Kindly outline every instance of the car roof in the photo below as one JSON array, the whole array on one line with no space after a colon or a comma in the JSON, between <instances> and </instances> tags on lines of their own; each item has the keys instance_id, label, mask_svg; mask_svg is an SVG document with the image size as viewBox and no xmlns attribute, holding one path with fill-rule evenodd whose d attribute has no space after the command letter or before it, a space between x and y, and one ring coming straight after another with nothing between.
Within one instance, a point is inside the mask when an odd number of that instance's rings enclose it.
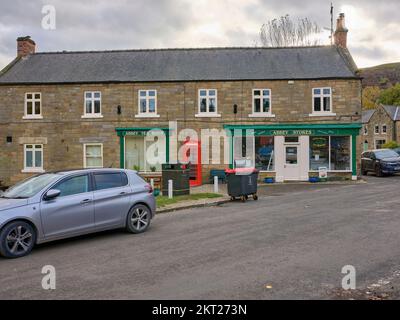
<instances>
[{"instance_id":1,"label":"car roof","mask_svg":"<svg viewBox=\"0 0 400 320\"><path fill-rule=\"evenodd\" d=\"M65 175L74 173L89 172L123 172L136 172L133 170L129 170L117 168L78 168L76 169L70 169L51 171L46 172L48 173L52 173L56 174Z\"/></svg>"}]
</instances>

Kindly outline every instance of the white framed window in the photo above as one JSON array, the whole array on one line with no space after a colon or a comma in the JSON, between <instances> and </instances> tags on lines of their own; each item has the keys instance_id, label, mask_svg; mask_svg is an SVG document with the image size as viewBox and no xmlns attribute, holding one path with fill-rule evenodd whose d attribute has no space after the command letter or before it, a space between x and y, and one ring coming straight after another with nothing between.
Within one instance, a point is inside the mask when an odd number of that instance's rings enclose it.
<instances>
[{"instance_id":1,"label":"white framed window","mask_svg":"<svg viewBox=\"0 0 400 320\"><path fill-rule=\"evenodd\" d=\"M376 135L380 133L380 129L379 125L375 125L374 130L374 132Z\"/></svg>"},{"instance_id":2,"label":"white framed window","mask_svg":"<svg viewBox=\"0 0 400 320\"><path fill-rule=\"evenodd\" d=\"M138 114L134 117L160 117L157 113L157 91L155 90L139 90L138 93Z\"/></svg>"},{"instance_id":3,"label":"white framed window","mask_svg":"<svg viewBox=\"0 0 400 320\"><path fill-rule=\"evenodd\" d=\"M382 125L382 132L383 134L387 134L387 125Z\"/></svg>"},{"instance_id":4,"label":"white framed window","mask_svg":"<svg viewBox=\"0 0 400 320\"><path fill-rule=\"evenodd\" d=\"M42 119L41 106L41 93L39 92L30 92L25 94L25 100L24 115L23 119Z\"/></svg>"},{"instance_id":5,"label":"white framed window","mask_svg":"<svg viewBox=\"0 0 400 320\"><path fill-rule=\"evenodd\" d=\"M375 140L375 149L383 149L383 145L386 144L386 140L384 139L379 139Z\"/></svg>"},{"instance_id":6,"label":"white framed window","mask_svg":"<svg viewBox=\"0 0 400 320\"><path fill-rule=\"evenodd\" d=\"M25 144L24 147L24 167L23 172L43 172L43 145L41 144Z\"/></svg>"},{"instance_id":7,"label":"white framed window","mask_svg":"<svg viewBox=\"0 0 400 320\"><path fill-rule=\"evenodd\" d=\"M364 135L368 135L368 125L364 125L363 128L364 132L363 133Z\"/></svg>"},{"instance_id":8,"label":"white framed window","mask_svg":"<svg viewBox=\"0 0 400 320\"><path fill-rule=\"evenodd\" d=\"M101 92L97 91L87 91L85 92L84 93L84 114L81 118L95 118L102 117L101 110Z\"/></svg>"},{"instance_id":9,"label":"white framed window","mask_svg":"<svg viewBox=\"0 0 400 320\"><path fill-rule=\"evenodd\" d=\"M324 88L313 88L312 94L313 98L312 106L313 106L312 112L311 116L320 116L331 115L331 116L335 115L332 111L332 90L329 86Z\"/></svg>"},{"instance_id":10,"label":"white framed window","mask_svg":"<svg viewBox=\"0 0 400 320\"><path fill-rule=\"evenodd\" d=\"M84 168L102 168L103 166L103 144L99 143L87 143L89 144L84 144L84 149L83 147L84 155Z\"/></svg>"},{"instance_id":11,"label":"white framed window","mask_svg":"<svg viewBox=\"0 0 400 320\"><path fill-rule=\"evenodd\" d=\"M221 115L217 113L217 90L215 89L199 89L198 92L198 114L194 115L197 117L220 117Z\"/></svg>"},{"instance_id":12,"label":"white framed window","mask_svg":"<svg viewBox=\"0 0 400 320\"><path fill-rule=\"evenodd\" d=\"M273 117L271 109L271 90L269 89L253 89L252 94L252 114L249 115L249 117Z\"/></svg>"}]
</instances>

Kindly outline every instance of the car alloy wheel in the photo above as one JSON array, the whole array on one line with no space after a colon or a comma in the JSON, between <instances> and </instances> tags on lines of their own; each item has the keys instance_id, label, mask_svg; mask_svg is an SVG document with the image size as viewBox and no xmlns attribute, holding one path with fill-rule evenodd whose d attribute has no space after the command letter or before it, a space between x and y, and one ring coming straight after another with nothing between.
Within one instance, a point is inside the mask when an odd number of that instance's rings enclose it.
<instances>
[{"instance_id":1,"label":"car alloy wheel","mask_svg":"<svg viewBox=\"0 0 400 320\"><path fill-rule=\"evenodd\" d=\"M3 229L0 236L1 241L0 248L0 253L4 256L8 258L15 258L24 256L28 254L32 249L35 243L36 236L34 230L31 225L25 222L21 221L17 221L10 224Z\"/></svg>"},{"instance_id":2,"label":"car alloy wheel","mask_svg":"<svg viewBox=\"0 0 400 320\"><path fill-rule=\"evenodd\" d=\"M128 231L132 232L133 233L141 233L145 231L149 226L150 225L151 215L150 211L146 206L142 205L135 205L131 210L128 216L128 221L127 225Z\"/></svg>"}]
</instances>

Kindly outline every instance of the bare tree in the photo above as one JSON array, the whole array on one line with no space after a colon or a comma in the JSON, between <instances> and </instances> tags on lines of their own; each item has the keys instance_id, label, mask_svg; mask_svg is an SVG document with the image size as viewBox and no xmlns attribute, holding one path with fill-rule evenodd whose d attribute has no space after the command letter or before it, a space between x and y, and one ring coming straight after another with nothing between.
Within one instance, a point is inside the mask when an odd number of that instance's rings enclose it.
<instances>
[{"instance_id":1,"label":"bare tree","mask_svg":"<svg viewBox=\"0 0 400 320\"><path fill-rule=\"evenodd\" d=\"M315 22L311 22L308 18L303 18L295 22L287 15L282 17L279 19L274 19L262 25L260 32L260 40L262 45L266 47L284 47L307 46L313 46L318 45L322 42L318 36L322 31L320 27Z\"/></svg>"}]
</instances>

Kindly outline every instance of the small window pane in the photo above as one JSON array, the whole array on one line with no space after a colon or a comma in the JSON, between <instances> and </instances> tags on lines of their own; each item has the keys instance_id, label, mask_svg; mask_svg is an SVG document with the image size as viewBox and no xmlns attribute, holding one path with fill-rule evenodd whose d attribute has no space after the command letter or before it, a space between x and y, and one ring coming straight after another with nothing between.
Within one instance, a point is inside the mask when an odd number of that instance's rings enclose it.
<instances>
[{"instance_id":1,"label":"small window pane","mask_svg":"<svg viewBox=\"0 0 400 320\"><path fill-rule=\"evenodd\" d=\"M33 167L33 152L31 151L26 151L26 167L31 167L29 168Z\"/></svg>"},{"instance_id":2,"label":"small window pane","mask_svg":"<svg viewBox=\"0 0 400 320\"><path fill-rule=\"evenodd\" d=\"M90 92L86 92L85 97L88 99L92 98L92 93Z\"/></svg>"},{"instance_id":3,"label":"small window pane","mask_svg":"<svg viewBox=\"0 0 400 320\"><path fill-rule=\"evenodd\" d=\"M263 111L264 113L268 113L270 109L270 99L268 98L264 98L263 101Z\"/></svg>"},{"instance_id":4,"label":"small window pane","mask_svg":"<svg viewBox=\"0 0 400 320\"><path fill-rule=\"evenodd\" d=\"M200 96L206 96L207 94L206 90L200 90Z\"/></svg>"},{"instance_id":5,"label":"small window pane","mask_svg":"<svg viewBox=\"0 0 400 320\"><path fill-rule=\"evenodd\" d=\"M154 113L155 111L155 99L149 99L149 112Z\"/></svg>"},{"instance_id":6,"label":"small window pane","mask_svg":"<svg viewBox=\"0 0 400 320\"><path fill-rule=\"evenodd\" d=\"M260 100L261 100L260 98L257 98L255 99L254 100L255 111L254 109L255 112L260 112L261 108L260 110Z\"/></svg>"},{"instance_id":7,"label":"small window pane","mask_svg":"<svg viewBox=\"0 0 400 320\"><path fill-rule=\"evenodd\" d=\"M101 147L100 145L98 146L86 146L86 156L91 157L101 157Z\"/></svg>"},{"instance_id":8,"label":"small window pane","mask_svg":"<svg viewBox=\"0 0 400 320\"><path fill-rule=\"evenodd\" d=\"M95 174L94 176L95 180L96 190L100 190L120 187L124 185L121 176L122 175L118 172L119 173L111 173Z\"/></svg>"},{"instance_id":9,"label":"small window pane","mask_svg":"<svg viewBox=\"0 0 400 320\"><path fill-rule=\"evenodd\" d=\"M269 96L270 94L270 90L264 90L263 93L264 96Z\"/></svg>"},{"instance_id":10,"label":"small window pane","mask_svg":"<svg viewBox=\"0 0 400 320\"><path fill-rule=\"evenodd\" d=\"M95 92L94 94L94 98L99 99L101 95L100 92Z\"/></svg>"},{"instance_id":11,"label":"small window pane","mask_svg":"<svg viewBox=\"0 0 400 320\"><path fill-rule=\"evenodd\" d=\"M99 114L100 112L100 102L101 101L98 100L94 101L95 108L94 112Z\"/></svg>"},{"instance_id":12,"label":"small window pane","mask_svg":"<svg viewBox=\"0 0 400 320\"><path fill-rule=\"evenodd\" d=\"M207 112L207 109L206 98L203 98L201 99L200 112Z\"/></svg>"},{"instance_id":13,"label":"small window pane","mask_svg":"<svg viewBox=\"0 0 400 320\"><path fill-rule=\"evenodd\" d=\"M330 97L325 97L323 98L324 104L324 111L330 111Z\"/></svg>"},{"instance_id":14,"label":"small window pane","mask_svg":"<svg viewBox=\"0 0 400 320\"><path fill-rule=\"evenodd\" d=\"M209 103L209 112L216 112L215 101L215 99L214 98L210 98Z\"/></svg>"},{"instance_id":15,"label":"small window pane","mask_svg":"<svg viewBox=\"0 0 400 320\"><path fill-rule=\"evenodd\" d=\"M155 91L151 90L153 91L149 91L149 96L154 97L156 95Z\"/></svg>"},{"instance_id":16,"label":"small window pane","mask_svg":"<svg viewBox=\"0 0 400 320\"><path fill-rule=\"evenodd\" d=\"M323 90L324 95L330 95L331 91L329 88Z\"/></svg>"},{"instance_id":17,"label":"small window pane","mask_svg":"<svg viewBox=\"0 0 400 320\"><path fill-rule=\"evenodd\" d=\"M32 102L27 102L27 113L28 115L32 115L33 113L33 106Z\"/></svg>"},{"instance_id":18,"label":"small window pane","mask_svg":"<svg viewBox=\"0 0 400 320\"><path fill-rule=\"evenodd\" d=\"M40 99L40 94L35 94L35 99Z\"/></svg>"},{"instance_id":19,"label":"small window pane","mask_svg":"<svg viewBox=\"0 0 400 320\"><path fill-rule=\"evenodd\" d=\"M40 110L40 102L36 101L35 104L35 114L38 115L41 113Z\"/></svg>"},{"instance_id":20,"label":"small window pane","mask_svg":"<svg viewBox=\"0 0 400 320\"><path fill-rule=\"evenodd\" d=\"M290 164L294 165L298 163L297 150L298 152L297 147L286 147L286 164Z\"/></svg>"},{"instance_id":21,"label":"small window pane","mask_svg":"<svg viewBox=\"0 0 400 320\"><path fill-rule=\"evenodd\" d=\"M37 149L41 149L42 147L42 145L35 145L36 150Z\"/></svg>"},{"instance_id":22,"label":"small window pane","mask_svg":"<svg viewBox=\"0 0 400 320\"><path fill-rule=\"evenodd\" d=\"M142 97L146 97L146 91L140 91L140 96Z\"/></svg>"},{"instance_id":23,"label":"small window pane","mask_svg":"<svg viewBox=\"0 0 400 320\"><path fill-rule=\"evenodd\" d=\"M285 139L285 143L298 143L299 141L299 137L295 136L286 136Z\"/></svg>"},{"instance_id":24,"label":"small window pane","mask_svg":"<svg viewBox=\"0 0 400 320\"><path fill-rule=\"evenodd\" d=\"M254 92L254 96L255 95L259 96L261 93L260 92L262 91L259 90L255 90Z\"/></svg>"},{"instance_id":25,"label":"small window pane","mask_svg":"<svg viewBox=\"0 0 400 320\"><path fill-rule=\"evenodd\" d=\"M216 91L214 90L209 90L209 95L211 96L215 96L216 95Z\"/></svg>"},{"instance_id":26,"label":"small window pane","mask_svg":"<svg viewBox=\"0 0 400 320\"><path fill-rule=\"evenodd\" d=\"M28 149L32 149L34 147L31 145L27 145L26 148Z\"/></svg>"},{"instance_id":27,"label":"small window pane","mask_svg":"<svg viewBox=\"0 0 400 320\"><path fill-rule=\"evenodd\" d=\"M40 167L38 168L42 167L42 152L40 151L35 151L35 167Z\"/></svg>"},{"instance_id":28,"label":"small window pane","mask_svg":"<svg viewBox=\"0 0 400 320\"><path fill-rule=\"evenodd\" d=\"M146 99L140 99L140 111L141 113L145 113L147 109L147 106Z\"/></svg>"},{"instance_id":29,"label":"small window pane","mask_svg":"<svg viewBox=\"0 0 400 320\"><path fill-rule=\"evenodd\" d=\"M86 113L92 113L92 102L89 100L87 100L86 103Z\"/></svg>"},{"instance_id":30,"label":"small window pane","mask_svg":"<svg viewBox=\"0 0 400 320\"><path fill-rule=\"evenodd\" d=\"M53 188L61 191L60 197L68 196L78 194L85 193L89 191L89 180L87 175L82 175L84 176L79 176L71 178L60 183L54 187Z\"/></svg>"},{"instance_id":31,"label":"small window pane","mask_svg":"<svg viewBox=\"0 0 400 320\"><path fill-rule=\"evenodd\" d=\"M318 95L321 94L321 89L314 89L314 94Z\"/></svg>"},{"instance_id":32,"label":"small window pane","mask_svg":"<svg viewBox=\"0 0 400 320\"><path fill-rule=\"evenodd\" d=\"M319 98L314 98L314 111L321 111L321 99Z\"/></svg>"},{"instance_id":33,"label":"small window pane","mask_svg":"<svg viewBox=\"0 0 400 320\"><path fill-rule=\"evenodd\" d=\"M27 99L32 99L32 94L27 94Z\"/></svg>"}]
</instances>

